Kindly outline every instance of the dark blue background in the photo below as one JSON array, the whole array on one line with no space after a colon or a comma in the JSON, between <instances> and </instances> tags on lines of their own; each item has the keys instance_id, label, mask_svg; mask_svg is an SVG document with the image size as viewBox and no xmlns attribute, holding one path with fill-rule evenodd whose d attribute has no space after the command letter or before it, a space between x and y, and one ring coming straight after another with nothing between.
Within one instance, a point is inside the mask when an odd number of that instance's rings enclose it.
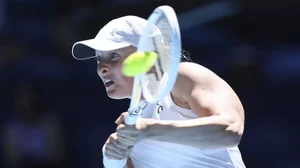
<instances>
[{"instance_id":1,"label":"dark blue background","mask_svg":"<svg viewBox=\"0 0 300 168\"><path fill-rule=\"evenodd\" d=\"M94 37L102 26L112 19L129 14L136 15L147 18L154 8L160 5L168 4L174 7L179 17L190 10L199 9L202 13L181 19L183 47L191 52L194 61L211 69L228 82L238 94L244 105L246 118L244 135L239 147L242 153L245 164L250 168L295 168L300 166L298 162L299 154L299 140L298 107L300 76L299 19L300 13L299 8L300 2L291 0L286 1L254 0L229 1L233 6L221 6L205 8L209 5L223 1L210 1L206 0L195 2L189 0L174 2L167 0L87 0L83 1L75 0L0 0L0 107L1 114L0 123L3 127L16 117L14 99L14 92L23 84L37 84L41 86L42 101L47 111L59 121L66 157L67 167L77 168L86 167L91 168L102 167L102 157L101 148L107 138L115 129L114 121L122 111L126 111L129 100L112 100L107 98L103 85L96 72L96 62L92 60L84 61L75 61L71 55L71 48L74 42ZM217 18L210 17L224 10L228 9L227 13L220 14ZM5 153L1 152L1 159L0 163L4 163Z\"/></svg>"}]
</instances>

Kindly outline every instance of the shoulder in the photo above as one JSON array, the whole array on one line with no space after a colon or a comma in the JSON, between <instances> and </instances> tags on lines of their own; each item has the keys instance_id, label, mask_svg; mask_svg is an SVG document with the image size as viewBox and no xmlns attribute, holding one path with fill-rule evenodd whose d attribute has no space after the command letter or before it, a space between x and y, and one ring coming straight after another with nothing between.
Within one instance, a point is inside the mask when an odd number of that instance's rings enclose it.
<instances>
[{"instance_id":1,"label":"shoulder","mask_svg":"<svg viewBox=\"0 0 300 168\"><path fill-rule=\"evenodd\" d=\"M189 70L197 70L202 72L209 71L209 69L199 64L191 62L181 62L179 65L179 72L187 72Z\"/></svg>"},{"instance_id":2,"label":"shoulder","mask_svg":"<svg viewBox=\"0 0 300 168\"><path fill-rule=\"evenodd\" d=\"M183 62L179 64L178 76L179 81L182 78L188 79L195 82L199 82L204 79L207 79L208 77L211 79L215 78L216 79L221 79L219 76L209 69L202 65L196 63L188 62Z\"/></svg>"},{"instance_id":3,"label":"shoulder","mask_svg":"<svg viewBox=\"0 0 300 168\"><path fill-rule=\"evenodd\" d=\"M212 71L205 67L199 64L188 62L183 62L179 64L178 75L173 91L176 92L180 92L180 95L191 94L192 91L197 88L201 88L204 90L211 90L211 91L217 87L223 80Z\"/></svg>"},{"instance_id":4,"label":"shoulder","mask_svg":"<svg viewBox=\"0 0 300 168\"><path fill-rule=\"evenodd\" d=\"M193 94L193 92L199 88L202 88L203 91L212 91L213 89L212 78L215 78L213 72L207 68L199 64L190 62L183 62L179 64L178 74L177 79L172 91L172 96L174 100L175 104L180 105L178 106L182 105L182 107L189 107L188 102L189 97Z\"/></svg>"},{"instance_id":5,"label":"shoulder","mask_svg":"<svg viewBox=\"0 0 300 168\"><path fill-rule=\"evenodd\" d=\"M222 78L214 72L208 68L199 64L190 62L183 62L179 64L178 76L177 79L175 86L179 88L180 89L187 87L185 86L191 86L190 90L191 89L196 87L201 88L204 90L208 90L215 91L220 89L223 90L229 90L233 91L229 84Z\"/></svg>"},{"instance_id":6,"label":"shoulder","mask_svg":"<svg viewBox=\"0 0 300 168\"><path fill-rule=\"evenodd\" d=\"M221 107L229 106L234 104L240 106L241 106L240 100L234 91L227 82L220 77L209 69L201 65L194 63L184 62L180 63L179 67L177 80L172 91L172 95L175 103L176 100L184 103L196 113L203 113L203 111L212 111L210 108L214 106L223 106ZM207 113L204 116L211 115Z\"/></svg>"}]
</instances>

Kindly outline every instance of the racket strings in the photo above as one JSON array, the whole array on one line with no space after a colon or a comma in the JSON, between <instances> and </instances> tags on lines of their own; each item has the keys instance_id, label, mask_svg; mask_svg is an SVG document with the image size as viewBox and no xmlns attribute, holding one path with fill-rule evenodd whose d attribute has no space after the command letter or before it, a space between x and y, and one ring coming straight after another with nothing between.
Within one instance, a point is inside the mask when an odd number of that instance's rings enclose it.
<instances>
[{"instance_id":1,"label":"racket strings","mask_svg":"<svg viewBox=\"0 0 300 168\"><path fill-rule=\"evenodd\" d=\"M170 31L172 30L168 22L167 18L163 15L162 14L154 25L159 29L160 33L154 37L150 39L149 38L151 45L149 46L154 46L154 50L158 55L158 59L153 67L145 76L144 82L145 80L146 82L147 88L154 99L160 92L164 87L162 84L163 84L162 80L166 73L169 73L170 68L172 51L171 50L171 42Z\"/></svg>"}]
</instances>

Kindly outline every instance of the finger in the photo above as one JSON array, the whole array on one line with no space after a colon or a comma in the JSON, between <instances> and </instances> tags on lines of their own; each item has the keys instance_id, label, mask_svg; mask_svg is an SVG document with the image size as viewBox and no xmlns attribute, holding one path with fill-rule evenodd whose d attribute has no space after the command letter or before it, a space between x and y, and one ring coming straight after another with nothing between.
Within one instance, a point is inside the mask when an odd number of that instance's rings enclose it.
<instances>
[{"instance_id":1,"label":"finger","mask_svg":"<svg viewBox=\"0 0 300 168\"><path fill-rule=\"evenodd\" d=\"M129 153L129 147L123 143L122 143L119 141L117 139L116 133L115 133L111 135L106 143L106 147L105 151L106 149L110 155L114 156L118 156L118 157L126 155Z\"/></svg>"},{"instance_id":2,"label":"finger","mask_svg":"<svg viewBox=\"0 0 300 168\"><path fill-rule=\"evenodd\" d=\"M106 145L106 147L109 151L114 152L119 154L123 154L128 152L127 151L129 147L125 145L122 146L122 148L114 142L110 142L112 143Z\"/></svg>"},{"instance_id":3,"label":"finger","mask_svg":"<svg viewBox=\"0 0 300 168\"><path fill-rule=\"evenodd\" d=\"M118 141L124 144L129 147L134 145L136 143L138 135L137 137L137 135L133 136L128 136L118 135Z\"/></svg>"},{"instance_id":4,"label":"finger","mask_svg":"<svg viewBox=\"0 0 300 168\"><path fill-rule=\"evenodd\" d=\"M105 154L105 157L112 160L122 160L126 158L121 158L121 157L108 154Z\"/></svg>"},{"instance_id":5,"label":"finger","mask_svg":"<svg viewBox=\"0 0 300 168\"><path fill-rule=\"evenodd\" d=\"M114 149L117 149L111 145L107 145L105 151L105 156L110 159L120 160L123 159L128 158L129 154L130 151L127 151L123 153L120 153Z\"/></svg>"},{"instance_id":6,"label":"finger","mask_svg":"<svg viewBox=\"0 0 300 168\"><path fill-rule=\"evenodd\" d=\"M117 124L125 124L125 122L124 122L127 115L127 112L123 112L117 119L115 122Z\"/></svg>"},{"instance_id":7,"label":"finger","mask_svg":"<svg viewBox=\"0 0 300 168\"><path fill-rule=\"evenodd\" d=\"M120 136L116 133L112 133L114 134L111 134L107 142L106 141L107 146L111 147L110 148L114 147L116 148L113 150L119 151L117 152L122 153L126 152L121 150L127 150L128 148L128 146L120 141L119 142L118 136Z\"/></svg>"},{"instance_id":8,"label":"finger","mask_svg":"<svg viewBox=\"0 0 300 168\"><path fill-rule=\"evenodd\" d=\"M130 135L140 134L138 133L142 131L136 129L135 126L136 125L129 125L119 124L117 127L116 132L124 134L132 134Z\"/></svg>"},{"instance_id":9,"label":"finger","mask_svg":"<svg viewBox=\"0 0 300 168\"><path fill-rule=\"evenodd\" d=\"M127 129L125 127L127 126L123 124L118 124L117 129L116 127L116 132L120 132L125 129Z\"/></svg>"},{"instance_id":10,"label":"finger","mask_svg":"<svg viewBox=\"0 0 300 168\"><path fill-rule=\"evenodd\" d=\"M122 124L120 124L119 126L118 124L117 131L117 141L119 141L124 144L128 146L133 146L131 145L135 144L137 138L140 133L141 132L137 130L133 127L135 126L130 126Z\"/></svg>"},{"instance_id":11,"label":"finger","mask_svg":"<svg viewBox=\"0 0 300 168\"><path fill-rule=\"evenodd\" d=\"M119 136L118 139L114 141L110 142L118 149L114 149L116 150L120 153L125 153L126 151L127 149L128 151L129 146L125 143L123 143L123 142L119 140Z\"/></svg>"}]
</instances>

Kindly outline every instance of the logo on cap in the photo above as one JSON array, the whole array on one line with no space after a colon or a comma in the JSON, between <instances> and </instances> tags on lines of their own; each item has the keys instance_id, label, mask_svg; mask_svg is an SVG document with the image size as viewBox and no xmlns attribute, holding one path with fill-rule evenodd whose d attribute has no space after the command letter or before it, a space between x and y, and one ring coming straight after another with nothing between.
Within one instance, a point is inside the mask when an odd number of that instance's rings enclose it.
<instances>
[{"instance_id":1,"label":"logo on cap","mask_svg":"<svg viewBox=\"0 0 300 168\"><path fill-rule=\"evenodd\" d=\"M114 35L116 31L116 29L113 29L110 34L111 36L115 36Z\"/></svg>"}]
</instances>

